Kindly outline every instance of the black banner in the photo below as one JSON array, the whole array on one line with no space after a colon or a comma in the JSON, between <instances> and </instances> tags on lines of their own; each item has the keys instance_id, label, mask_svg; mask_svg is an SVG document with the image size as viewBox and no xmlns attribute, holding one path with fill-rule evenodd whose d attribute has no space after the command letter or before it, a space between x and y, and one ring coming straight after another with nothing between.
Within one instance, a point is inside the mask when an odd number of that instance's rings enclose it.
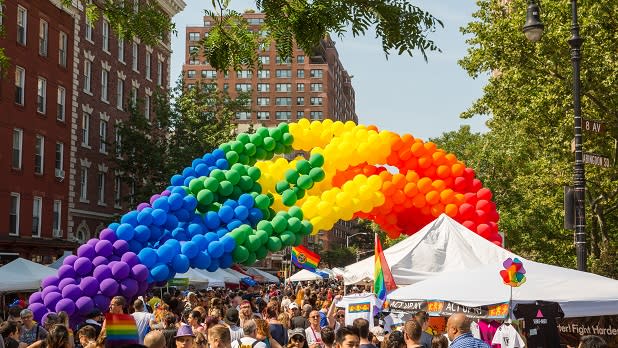
<instances>
[{"instance_id":1,"label":"black banner","mask_svg":"<svg viewBox=\"0 0 618 348\"><path fill-rule=\"evenodd\" d=\"M474 307L464 306L450 301L432 300L411 301L409 300L391 300L389 304L390 310L394 312L403 312L414 313L420 311L425 311L431 316L449 316L458 312L464 312L469 318L476 319L504 319L508 316L509 310L509 302Z\"/></svg>"},{"instance_id":2,"label":"black banner","mask_svg":"<svg viewBox=\"0 0 618 348\"><path fill-rule=\"evenodd\" d=\"M557 324L561 339L561 343L574 347L578 347L580 336L593 335L601 336L607 343L609 348L618 348L618 315L613 316L583 317L558 319Z\"/></svg>"}]
</instances>

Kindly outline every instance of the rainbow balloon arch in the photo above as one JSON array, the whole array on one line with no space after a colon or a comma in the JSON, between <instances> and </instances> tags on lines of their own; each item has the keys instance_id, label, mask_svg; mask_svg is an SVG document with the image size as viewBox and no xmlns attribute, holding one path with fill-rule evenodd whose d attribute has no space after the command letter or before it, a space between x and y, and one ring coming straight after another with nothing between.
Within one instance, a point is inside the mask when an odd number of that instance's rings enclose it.
<instances>
[{"instance_id":1,"label":"rainbow balloon arch","mask_svg":"<svg viewBox=\"0 0 618 348\"><path fill-rule=\"evenodd\" d=\"M411 235L444 212L474 232L498 245L502 243L497 224L499 217L489 189L484 188L472 169L467 167L453 155L408 134L403 135L351 122L312 121L304 119L296 123L283 123L273 128L260 128L253 134L240 133L235 139L195 160L179 174L173 176L169 187L101 231L100 236L79 247L76 254L66 257L56 275L42 280L42 290L29 296L29 307L38 321L51 312L66 311L74 322L80 321L95 308L106 311L113 296L121 295L129 300L145 292L152 285L161 284L192 267L212 271L229 267L234 263L248 265L286 247L299 245L305 236L331 229L338 220L350 220L358 217L375 221L393 239L403 234ZM289 154L295 151L309 152L309 158L299 157L289 160L274 155Z\"/></svg>"}]
</instances>

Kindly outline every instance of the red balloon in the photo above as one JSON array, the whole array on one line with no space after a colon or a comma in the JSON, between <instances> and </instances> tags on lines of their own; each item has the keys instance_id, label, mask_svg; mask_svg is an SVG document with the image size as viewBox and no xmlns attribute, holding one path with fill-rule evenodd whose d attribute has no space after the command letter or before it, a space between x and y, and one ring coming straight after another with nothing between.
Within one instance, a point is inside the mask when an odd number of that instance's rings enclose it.
<instances>
[{"instance_id":1,"label":"red balloon","mask_svg":"<svg viewBox=\"0 0 618 348\"><path fill-rule=\"evenodd\" d=\"M488 224L493 234L497 234L499 230L498 231L498 227L497 223L493 222L494 221L491 221L487 222L487 226Z\"/></svg>"},{"instance_id":2,"label":"red balloon","mask_svg":"<svg viewBox=\"0 0 618 348\"><path fill-rule=\"evenodd\" d=\"M466 220L461 224L470 230L472 231L476 231L476 223L474 221L470 220Z\"/></svg>"},{"instance_id":3,"label":"red balloon","mask_svg":"<svg viewBox=\"0 0 618 348\"><path fill-rule=\"evenodd\" d=\"M496 244L500 246L502 246L503 242L503 239L501 235L497 233L493 233L489 238L489 240Z\"/></svg>"},{"instance_id":4,"label":"red balloon","mask_svg":"<svg viewBox=\"0 0 618 348\"><path fill-rule=\"evenodd\" d=\"M481 200L485 200L490 201L492 197L492 192L487 188L481 188L477 193L477 197Z\"/></svg>"},{"instance_id":5,"label":"red balloon","mask_svg":"<svg viewBox=\"0 0 618 348\"><path fill-rule=\"evenodd\" d=\"M492 209L491 208L490 202L484 199L480 199L476 204L476 210L481 210L487 212L488 212Z\"/></svg>"},{"instance_id":6,"label":"red balloon","mask_svg":"<svg viewBox=\"0 0 618 348\"><path fill-rule=\"evenodd\" d=\"M491 230L489 226L486 224L479 224L477 227L477 233L484 238L488 239L488 238L491 234Z\"/></svg>"},{"instance_id":7,"label":"red balloon","mask_svg":"<svg viewBox=\"0 0 618 348\"><path fill-rule=\"evenodd\" d=\"M474 206L471 204L467 203L463 203L459 208L459 213L462 219L468 219L474 216L475 210Z\"/></svg>"},{"instance_id":8,"label":"red balloon","mask_svg":"<svg viewBox=\"0 0 618 348\"><path fill-rule=\"evenodd\" d=\"M482 182L478 179L473 179L471 184L470 188L472 192L478 192L482 187Z\"/></svg>"},{"instance_id":9,"label":"red balloon","mask_svg":"<svg viewBox=\"0 0 618 348\"><path fill-rule=\"evenodd\" d=\"M475 173L473 169L468 167L464 169L464 171L463 175L466 179L471 180L475 178ZM477 189L476 191L478 191Z\"/></svg>"},{"instance_id":10,"label":"red balloon","mask_svg":"<svg viewBox=\"0 0 618 348\"><path fill-rule=\"evenodd\" d=\"M478 200L475 193L469 192L464 194L464 198L465 202L473 205L477 205L476 204Z\"/></svg>"}]
</instances>

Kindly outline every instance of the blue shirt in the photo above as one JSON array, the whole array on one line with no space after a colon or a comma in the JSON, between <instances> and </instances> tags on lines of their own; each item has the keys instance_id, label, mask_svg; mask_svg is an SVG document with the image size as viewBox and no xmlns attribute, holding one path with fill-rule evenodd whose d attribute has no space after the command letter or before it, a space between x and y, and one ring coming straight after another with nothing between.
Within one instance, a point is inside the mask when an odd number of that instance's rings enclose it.
<instances>
[{"instance_id":1,"label":"blue shirt","mask_svg":"<svg viewBox=\"0 0 618 348\"><path fill-rule=\"evenodd\" d=\"M467 333L459 336L452 341L450 348L491 348L488 344L481 340L474 338L471 333Z\"/></svg>"}]
</instances>

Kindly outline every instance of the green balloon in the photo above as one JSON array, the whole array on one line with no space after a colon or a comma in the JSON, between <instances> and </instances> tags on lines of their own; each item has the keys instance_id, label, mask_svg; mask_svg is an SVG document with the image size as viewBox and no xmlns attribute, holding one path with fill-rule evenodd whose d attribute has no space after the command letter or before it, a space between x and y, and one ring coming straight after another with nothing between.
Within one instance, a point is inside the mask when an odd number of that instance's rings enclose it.
<instances>
[{"instance_id":1,"label":"green balloon","mask_svg":"<svg viewBox=\"0 0 618 348\"><path fill-rule=\"evenodd\" d=\"M261 127L256 130L256 134L260 135L263 138L270 136L269 129L265 127Z\"/></svg>"},{"instance_id":2,"label":"green balloon","mask_svg":"<svg viewBox=\"0 0 618 348\"><path fill-rule=\"evenodd\" d=\"M288 211L288 212L291 217L295 217L301 220L303 219L303 213L301 208L297 206L292 206Z\"/></svg>"},{"instance_id":3,"label":"green balloon","mask_svg":"<svg viewBox=\"0 0 618 348\"><path fill-rule=\"evenodd\" d=\"M270 236L268 232L263 230L260 230L258 229L255 234L258 237L260 244L265 244Z\"/></svg>"},{"instance_id":4,"label":"green balloon","mask_svg":"<svg viewBox=\"0 0 618 348\"><path fill-rule=\"evenodd\" d=\"M222 204L217 201L218 199L218 197L216 193L213 194L217 199L211 204L210 209L215 212L218 212L219 210L222 206Z\"/></svg>"},{"instance_id":5,"label":"green balloon","mask_svg":"<svg viewBox=\"0 0 618 348\"><path fill-rule=\"evenodd\" d=\"M292 145L294 141L294 138L292 134L288 133L284 133L281 140L284 145Z\"/></svg>"},{"instance_id":6,"label":"green balloon","mask_svg":"<svg viewBox=\"0 0 618 348\"><path fill-rule=\"evenodd\" d=\"M297 186L305 190L311 189L313 187L314 183L314 182L309 175L301 175L297 181Z\"/></svg>"},{"instance_id":7,"label":"green balloon","mask_svg":"<svg viewBox=\"0 0 618 348\"><path fill-rule=\"evenodd\" d=\"M309 157L309 162L313 167L322 167L324 163L324 159L323 155L318 153L315 153Z\"/></svg>"},{"instance_id":8,"label":"green balloon","mask_svg":"<svg viewBox=\"0 0 618 348\"><path fill-rule=\"evenodd\" d=\"M259 246L261 247L257 249L255 253L256 257L257 260L261 260L265 258L268 254L268 250L269 251L265 246Z\"/></svg>"},{"instance_id":9,"label":"green balloon","mask_svg":"<svg viewBox=\"0 0 618 348\"><path fill-rule=\"evenodd\" d=\"M295 234L295 243L294 241L293 246L297 246L302 244L303 242L304 236L300 234Z\"/></svg>"},{"instance_id":10,"label":"green balloon","mask_svg":"<svg viewBox=\"0 0 618 348\"><path fill-rule=\"evenodd\" d=\"M294 205L297 201L297 197L294 191L290 189L288 189L282 192L282 202L284 205L289 207Z\"/></svg>"},{"instance_id":11,"label":"green balloon","mask_svg":"<svg viewBox=\"0 0 618 348\"><path fill-rule=\"evenodd\" d=\"M208 177L210 178L206 178L203 182L203 186L204 188L214 192L217 191L219 184L219 180L213 177ZM223 175L224 180L225 179L225 175Z\"/></svg>"},{"instance_id":12,"label":"green balloon","mask_svg":"<svg viewBox=\"0 0 618 348\"><path fill-rule=\"evenodd\" d=\"M230 144L232 151L234 151L240 154L241 153L242 153L244 149L244 145L242 142L238 141L234 140L236 141L231 141Z\"/></svg>"},{"instance_id":13,"label":"green balloon","mask_svg":"<svg viewBox=\"0 0 618 348\"><path fill-rule=\"evenodd\" d=\"M268 160L272 159L275 155L274 151L272 150L268 151L267 152L266 157Z\"/></svg>"},{"instance_id":14,"label":"green balloon","mask_svg":"<svg viewBox=\"0 0 618 348\"><path fill-rule=\"evenodd\" d=\"M238 162L244 165L248 165L250 162L250 157L245 154L241 154L239 157Z\"/></svg>"},{"instance_id":15,"label":"green balloon","mask_svg":"<svg viewBox=\"0 0 618 348\"><path fill-rule=\"evenodd\" d=\"M271 222L273 226L274 230L274 232L278 233L282 233L287 227L287 219L279 215L276 215Z\"/></svg>"},{"instance_id":16,"label":"green balloon","mask_svg":"<svg viewBox=\"0 0 618 348\"><path fill-rule=\"evenodd\" d=\"M253 186L254 182L249 176L245 175L243 176L241 176L239 181L238 186L243 192L249 192Z\"/></svg>"},{"instance_id":17,"label":"green balloon","mask_svg":"<svg viewBox=\"0 0 618 348\"><path fill-rule=\"evenodd\" d=\"M262 193L262 187L258 182L254 182L253 187L251 189L252 192Z\"/></svg>"},{"instance_id":18,"label":"green balloon","mask_svg":"<svg viewBox=\"0 0 618 348\"><path fill-rule=\"evenodd\" d=\"M284 194L282 193L290 188L290 184L286 181L279 181L275 186L275 191L279 194Z\"/></svg>"},{"instance_id":19,"label":"green balloon","mask_svg":"<svg viewBox=\"0 0 618 348\"><path fill-rule=\"evenodd\" d=\"M252 143L248 143L244 145L244 153L249 156L254 156L256 153L256 146Z\"/></svg>"},{"instance_id":20,"label":"green balloon","mask_svg":"<svg viewBox=\"0 0 618 348\"><path fill-rule=\"evenodd\" d=\"M263 146L266 151L272 151L275 149L276 145L276 141L271 137L268 137L264 138L264 144Z\"/></svg>"},{"instance_id":21,"label":"green balloon","mask_svg":"<svg viewBox=\"0 0 618 348\"><path fill-rule=\"evenodd\" d=\"M190 189L193 194L196 194L204 188L204 183L202 178L195 178L190 181L189 186Z\"/></svg>"},{"instance_id":22,"label":"green balloon","mask_svg":"<svg viewBox=\"0 0 618 348\"><path fill-rule=\"evenodd\" d=\"M238 186L234 186L234 188L232 193L230 196L231 198L236 200L244 193L242 189Z\"/></svg>"},{"instance_id":23,"label":"green balloon","mask_svg":"<svg viewBox=\"0 0 618 348\"><path fill-rule=\"evenodd\" d=\"M231 195L234 189L234 184L233 186L231 182L225 180L219 183L219 188L218 193L223 196L226 197Z\"/></svg>"},{"instance_id":24,"label":"green balloon","mask_svg":"<svg viewBox=\"0 0 618 348\"><path fill-rule=\"evenodd\" d=\"M308 174L311 169L311 164L306 160L301 160L296 163L296 167L299 173L302 174Z\"/></svg>"},{"instance_id":25,"label":"green balloon","mask_svg":"<svg viewBox=\"0 0 618 348\"><path fill-rule=\"evenodd\" d=\"M238 246L242 244L246 241L247 233L243 230L242 226L231 231L229 234L235 241L237 245Z\"/></svg>"},{"instance_id":26,"label":"green balloon","mask_svg":"<svg viewBox=\"0 0 618 348\"><path fill-rule=\"evenodd\" d=\"M289 153L293 153L294 151L293 147L291 146L293 145L284 145L285 147L284 153L289 154Z\"/></svg>"},{"instance_id":27,"label":"green balloon","mask_svg":"<svg viewBox=\"0 0 618 348\"><path fill-rule=\"evenodd\" d=\"M198 206L196 208L197 211L203 214L211 210L210 207L211 206L198 204Z\"/></svg>"},{"instance_id":28,"label":"green balloon","mask_svg":"<svg viewBox=\"0 0 618 348\"><path fill-rule=\"evenodd\" d=\"M283 144L279 142L277 142L273 151L278 154L281 154L286 153L286 146Z\"/></svg>"},{"instance_id":29,"label":"green balloon","mask_svg":"<svg viewBox=\"0 0 618 348\"><path fill-rule=\"evenodd\" d=\"M267 209L270 205L270 200L268 196L264 194L261 194L256 197L255 198L255 205L260 209Z\"/></svg>"},{"instance_id":30,"label":"green balloon","mask_svg":"<svg viewBox=\"0 0 618 348\"><path fill-rule=\"evenodd\" d=\"M245 261L249 258L249 253L248 249L241 245L237 245L235 249L232 251L232 255L234 262L239 263L241 263Z\"/></svg>"},{"instance_id":31,"label":"green balloon","mask_svg":"<svg viewBox=\"0 0 618 348\"><path fill-rule=\"evenodd\" d=\"M248 257L242 264L248 266L252 266L256 261L256 254L253 252L249 252L249 256Z\"/></svg>"},{"instance_id":32,"label":"green balloon","mask_svg":"<svg viewBox=\"0 0 618 348\"><path fill-rule=\"evenodd\" d=\"M276 215L276 213L272 207L270 207L269 206L268 211L269 218L274 218Z\"/></svg>"},{"instance_id":33,"label":"green balloon","mask_svg":"<svg viewBox=\"0 0 618 348\"><path fill-rule=\"evenodd\" d=\"M269 131L269 135L276 140L281 140L282 133L280 129L278 128L270 128Z\"/></svg>"},{"instance_id":34,"label":"green balloon","mask_svg":"<svg viewBox=\"0 0 618 348\"><path fill-rule=\"evenodd\" d=\"M224 143L219 146L219 149L223 150L225 153L229 152L231 149L231 145L228 143Z\"/></svg>"},{"instance_id":35,"label":"green balloon","mask_svg":"<svg viewBox=\"0 0 618 348\"><path fill-rule=\"evenodd\" d=\"M210 177L214 178L218 181L220 182L226 180L225 173L225 172L219 169L215 169L210 173Z\"/></svg>"},{"instance_id":36,"label":"green balloon","mask_svg":"<svg viewBox=\"0 0 618 348\"><path fill-rule=\"evenodd\" d=\"M252 234L248 236L247 241L245 241L245 245L248 247L249 251L251 251L255 252L262 244L260 239L257 235L253 234Z\"/></svg>"},{"instance_id":37,"label":"green balloon","mask_svg":"<svg viewBox=\"0 0 618 348\"><path fill-rule=\"evenodd\" d=\"M225 172L225 174L226 180L233 184L234 185L238 184L239 180L240 180L240 176L238 172L234 170L229 170Z\"/></svg>"},{"instance_id":38,"label":"green balloon","mask_svg":"<svg viewBox=\"0 0 618 348\"><path fill-rule=\"evenodd\" d=\"M270 209L268 208L266 209L260 209L261 213L262 211L263 219L269 220L272 217L270 213Z\"/></svg>"},{"instance_id":39,"label":"green balloon","mask_svg":"<svg viewBox=\"0 0 618 348\"><path fill-rule=\"evenodd\" d=\"M282 133L288 133L289 131L289 124L285 122L282 122L277 125L277 128L281 130Z\"/></svg>"},{"instance_id":40,"label":"green balloon","mask_svg":"<svg viewBox=\"0 0 618 348\"><path fill-rule=\"evenodd\" d=\"M268 155L268 152L262 148L260 147L261 148L257 148L256 151L255 158L259 160L266 160Z\"/></svg>"},{"instance_id":41,"label":"green balloon","mask_svg":"<svg viewBox=\"0 0 618 348\"><path fill-rule=\"evenodd\" d=\"M249 167L247 170L248 175L255 181L257 181L261 176L261 171L259 168L255 167Z\"/></svg>"},{"instance_id":42,"label":"green balloon","mask_svg":"<svg viewBox=\"0 0 618 348\"><path fill-rule=\"evenodd\" d=\"M302 199L305 195L305 190L297 186L295 187L292 188L292 189L296 195L297 199Z\"/></svg>"},{"instance_id":43,"label":"green balloon","mask_svg":"<svg viewBox=\"0 0 618 348\"><path fill-rule=\"evenodd\" d=\"M266 231L269 235L272 234L273 230L273 227L270 221L262 220L259 222L258 222L257 226L256 226L258 230L262 230Z\"/></svg>"},{"instance_id":44,"label":"green balloon","mask_svg":"<svg viewBox=\"0 0 618 348\"><path fill-rule=\"evenodd\" d=\"M196 197L200 205L205 206L210 205L214 200L213 194L211 190L205 189L201 189L198 193Z\"/></svg>"},{"instance_id":45,"label":"green balloon","mask_svg":"<svg viewBox=\"0 0 618 348\"><path fill-rule=\"evenodd\" d=\"M288 220L288 230L296 234L297 233L303 228L301 220L295 217L290 217Z\"/></svg>"},{"instance_id":46,"label":"green balloon","mask_svg":"<svg viewBox=\"0 0 618 348\"><path fill-rule=\"evenodd\" d=\"M263 137L258 134L251 134L250 137L250 142L257 147L261 146L263 143Z\"/></svg>"},{"instance_id":47,"label":"green balloon","mask_svg":"<svg viewBox=\"0 0 618 348\"><path fill-rule=\"evenodd\" d=\"M250 138L249 134L245 133L241 133L237 135L236 140L242 142L240 143L246 144L250 142Z\"/></svg>"},{"instance_id":48,"label":"green balloon","mask_svg":"<svg viewBox=\"0 0 618 348\"><path fill-rule=\"evenodd\" d=\"M191 192L190 188L186 186L182 186L181 188L185 191L186 194L191 194Z\"/></svg>"},{"instance_id":49,"label":"green balloon","mask_svg":"<svg viewBox=\"0 0 618 348\"><path fill-rule=\"evenodd\" d=\"M321 181L325 178L325 174L323 169L319 167L315 167L310 170L309 175L312 179L315 182L319 182Z\"/></svg>"},{"instance_id":50,"label":"green balloon","mask_svg":"<svg viewBox=\"0 0 618 348\"><path fill-rule=\"evenodd\" d=\"M298 179L299 175L299 173L294 169L289 169L285 172L284 176L287 182L291 184L295 184Z\"/></svg>"},{"instance_id":51,"label":"green balloon","mask_svg":"<svg viewBox=\"0 0 618 348\"><path fill-rule=\"evenodd\" d=\"M274 252L278 251L282 249L282 244L281 239L275 236L270 236L267 241L266 246L269 251Z\"/></svg>"},{"instance_id":52,"label":"green balloon","mask_svg":"<svg viewBox=\"0 0 618 348\"><path fill-rule=\"evenodd\" d=\"M239 175L247 175L247 169L244 164L237 163L233 165L232 164L231 169L239 173Z\"/></svg>"},{"instance_id":53,"label":"green balloon","mask_svg":"<svg viewBox=\"0 0 618 348\"><path fill-rule=\"evenodd\" d=\"M283 245L288 246L290 246L294 244L296 240L296 236L291 232L289 231L285 231L280 235L280 239L281 239Z\"/></svg>"},{"instance_id":54,"label":"green balloon","mask_svg":"<svg viewBox=\"0 0 618 348\"><path fill-rule=\"evenodd\" d=\"M309 221L305 220L303 220L302 223L303 227L302 230L302 234L305 235L309 235L311 234L313 230L313 226Z\"/></svg>"},{"instance_id":55,"label":"green balloon","mask_svg":"<svg viewBox=\"0 0 618 348\"><path fill-rule=\"evenodd\" d=\"M239 154L235 151L228 151L230 152L226 152L225 156L229 164L233 164L238 162L239 158Z\"/></svg>"}]
</instances>

